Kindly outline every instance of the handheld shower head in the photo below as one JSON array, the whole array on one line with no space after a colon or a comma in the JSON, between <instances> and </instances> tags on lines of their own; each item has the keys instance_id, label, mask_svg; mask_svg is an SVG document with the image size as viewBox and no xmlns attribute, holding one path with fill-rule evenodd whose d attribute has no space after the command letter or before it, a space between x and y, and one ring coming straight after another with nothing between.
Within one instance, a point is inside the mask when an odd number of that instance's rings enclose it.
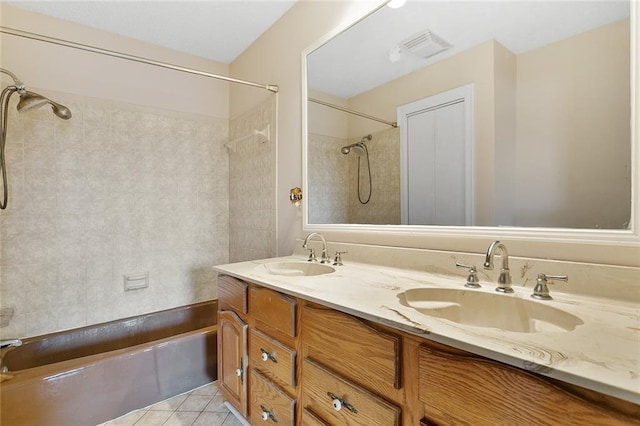
<instances>
[{"instance_id":1,"label":"handheld shower head","mask_svg":"<svg viewBox=\"0 0 640 426\"><path fill-rule=\"evenodd\" d=\"M66 107L34 92L26 91L23 93L19 93L20 97L17 107L17 111L27 111L38 108L47 104L50 104L55 115L62 119L70 119L72 115L70 110Z\"/></svg>"},{"instance_id":2,"label":"handheld shower head","mask_svg":"<svg viewBox=\"0 0 640 426\"><path fill-rule=\"evenodd\" d=\"M352 147L352 151L355 155L359 157L365 154L365 150L364 145L361 141L360 143L356 144Z\"/></svg>"},{"instance_id":3,"label":"handheld shower head","mask_svg":"<svg viewBox=\"0 0 640 426\"><path fill-rule=\"evenodd\" d=\"M366 148L367 147L363 144L367 141L372 141L372 135L370 134L363 137L359 142L349 145L341 147L341 153L346 155L350 153L353 148L353 153L359 157L365 154Z\"/></svg>"}]
</instances>

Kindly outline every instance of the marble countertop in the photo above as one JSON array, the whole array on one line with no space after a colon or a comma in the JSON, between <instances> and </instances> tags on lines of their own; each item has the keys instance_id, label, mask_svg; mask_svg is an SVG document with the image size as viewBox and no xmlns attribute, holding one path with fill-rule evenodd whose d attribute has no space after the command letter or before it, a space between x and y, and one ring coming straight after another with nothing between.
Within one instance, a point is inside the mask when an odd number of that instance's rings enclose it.
<instances>
[{"instance_id":1,"label":"marble countertop","mask_svg":"<svg viewBox=\"0 0 640 426\"><path fill-rule=\"evenodd\" d=\"M402 293L409 289L429 287L464 289L464 279L452 276L351 262L335 267L336 271L327 275L305 276L287 276L271 274L264 264L273 262L292 261L306 262L304 257L293 256L244 262L215 266L216 271L249 281L294 296L306 299L364 319L370 320L486 357L635 403L640 405L640 304L553 292L554 301L533 301L557 308L579 317L584 322L571 331L556 331L529 333L504 331L499 329L465 325L423 314L402 302ZM514 288L514 294L501 296L531 300L531 288ZM495 283L483 282L480 291L494 294Z\"/></svg>"}]
</instances>

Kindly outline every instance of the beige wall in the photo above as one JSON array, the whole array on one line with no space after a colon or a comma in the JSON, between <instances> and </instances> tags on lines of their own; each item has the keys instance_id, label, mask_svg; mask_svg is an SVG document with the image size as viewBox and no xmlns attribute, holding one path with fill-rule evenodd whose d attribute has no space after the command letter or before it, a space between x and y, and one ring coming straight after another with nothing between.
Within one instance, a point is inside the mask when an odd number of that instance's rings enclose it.
<instances>
[{"instance_id":1,"label":"beige wall","mask_svg":"<svg viewBox=\"0 0 640 426\"><path fill-rule=\"evenodd\" d=\"M516 155L516 75L517 71L516 56L497 41L494 45L494 76L495 98L495 194L495 223L504 226L510 226L515 225L514 211L515 187L515 181L518 171L514 160Z\"/></svg>"},{"instance_id":2,"label":"beige wall","mask_svg":"<svg viewBox=\"0 0 640 426\"><path fill-rule=\"evenodd\" d=\"M625 228L629 220L631 186L630 114L629 57L629 20L623 20L518 56L517 107L517 188L516 192L517 224L523 226L538 226L553 222L556 226L615 229Z\"/></svg>"}]
</instances>

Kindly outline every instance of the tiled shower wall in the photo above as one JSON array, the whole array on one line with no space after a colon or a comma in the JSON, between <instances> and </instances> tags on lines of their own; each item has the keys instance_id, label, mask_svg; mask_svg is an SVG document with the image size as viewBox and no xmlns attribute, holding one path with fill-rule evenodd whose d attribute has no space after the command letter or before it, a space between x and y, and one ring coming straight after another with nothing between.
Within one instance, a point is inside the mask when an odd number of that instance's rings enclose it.
<instances>
[{"instance_id":1,"label":"tiled shower wall","mask_svg":"<svg viewBox=\"0 0 640 426\"><path fill-rule=\"evenodd\" d=\"M199 116L34 89L71 108L74 117L68 121L57 119L48 107L17 114L14 99L10 108L6 152L10 184L9 207L0 213L0 295L2 308L14 308L14 316L9 325L0 329L1 337L24 337L87 325L182 305L215 297L214 277L211 265L228 262L228 156L223 144L228 135L228 120ZM149 288L124 292L124 274L149 274Z\"/></svg>"},{"instance_id":2,"label":"tiled shower wall","mask_svg":"<svg viewBox=\"0 0 640 426\"><path fill-rule=\"evenodd\" d=\"M277 255L275 191L276 185L276 95L270 95L268 99L252 109L230 120L229 143L229 208L230 212L229 233L229 254L230 262L236 262L273 257ZM267 131L268 138L254 134L254 131Z\"/></svg>"},{"instance_id":3,"label":"tiled shower wall","mask_svg":"<svg viewBox=\"0 0 640 426\"><path fill-rule=\"evenodd\" d=\"M372 134L372 141L365 141L369 152L372 189L370 201L366 204L361 204L358 199L358 157L352 153L344 156L339 150L342 146L358 142L362 138L345 139L310 133L308 137L309 187L309 222L318 224L333 223L382 224L400 224L400 140L399 129L390 129ZM364 202L369 197L369 177L367 171L366 157L362 156L360 162L360 197Z\"/></svg>"}]
</instances>

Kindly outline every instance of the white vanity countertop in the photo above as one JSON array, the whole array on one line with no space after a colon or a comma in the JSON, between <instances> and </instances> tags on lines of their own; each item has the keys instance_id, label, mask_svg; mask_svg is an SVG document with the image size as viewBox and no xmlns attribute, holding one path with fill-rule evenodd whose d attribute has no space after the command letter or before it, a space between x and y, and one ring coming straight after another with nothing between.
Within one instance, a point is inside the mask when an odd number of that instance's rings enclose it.
<instances>
[{"instance_id":1,"label":"white vanity countertop","mask_svg":"<svg viewBox=\"0 0 640 426\"><path fill-rule=\"evenodd\" d=\"M401 303L398 295L409 289L421 287L432 287L464 289L464 278L349 262L342 266L335 267L336 271L330 274L313 276L284 276L270 274L264 264L281 261L305 261L304 257L291 256L278 258L244 262L216 266L214 270L294 296L302 298L366 319L371 320L499 361L629 401L640 404L640 304L565 294L552 290L554 300L537 302L563 310L580 318L584 323L572 331L525 333L504 331L492 328L467 326L423 314ZM515 294L503 296L530 299L531 288L514 288ZM492 292L496 284L483 282L481 291Z\"/></svg>"}]
</instances>

